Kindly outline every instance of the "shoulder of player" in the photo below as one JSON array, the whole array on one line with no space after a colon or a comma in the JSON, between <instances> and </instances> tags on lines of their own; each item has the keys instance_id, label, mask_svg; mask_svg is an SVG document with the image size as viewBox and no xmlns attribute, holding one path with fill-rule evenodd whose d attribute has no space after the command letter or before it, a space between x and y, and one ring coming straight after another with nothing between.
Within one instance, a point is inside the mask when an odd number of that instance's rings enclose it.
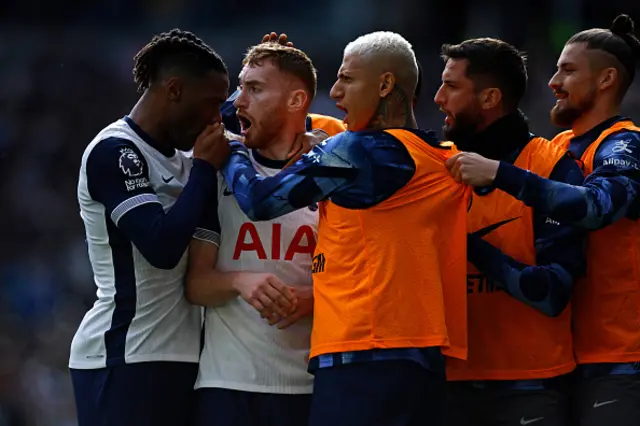
<instances>
[{"instance_id":1,"label":"shoulder of player","mask_svg":"<svg viewBox=\"0 0 640 426\"><path fill-rule=\"evenodd\" d=\"M143 154L133 141L119 137L105 137L107 138L97 140L93 142L87 147L83 160L87 168L95 168L100 169L117 167L115 168L130 170L129 173L137 173L137 169L144 168L144 170L147 163Z\"/></svg>"},{"instance_id":2,"label":"shoulder of player","mask_svg":"<svg viewBox=\"0 0 640 426\"><path fill-rule=\"evenodd\" d=\"M542 136L537 135L533 133L529 133L529 142L527 143L536 143L544 145L552 143L550 142L552 141Z\"/></svg>"},{"instance_id":3,"label":"shoulder of player","mask_svg":"<svg viewBox=\"0 0 640 426\"><path fill-rule=\"evenodd\" d=\"M114 155L120 155L122 150L131 150L141 156L142 154L138 146L132 140L120 137L109 136L104 138L94 140L86 147L85 153L93 157L105 155L109 156Z\"/></svg>"},{"instance_id":4,"label":"shoulder of player","mask_svg":"<svg viewBox=\"0 0 640 426\"><path fill-rule=\"evenodd\" d=\"M612 156L620 156L631 157L637 160L640 160L640 131L624 129L623 130L613 133L607 136L598 147L595 155L596 159L605 159Z\"/></svg>"},{"instance_id":5,"label":"shoulder of player","mask_svg":"<svg viewBox=\"0 0 640 426\"><path fill-rule=\"evenodd\" d=\"M550 142L553 143L561 143L574 137L573 131L571 130L566 130L557 134L552 138Z\"/></svg>"},{"instance_id":6,"label":"shoulder of player","mask_svg":"<svg viewBox=\"0 0 640 426\"><path fill-rule=\"evenodd\" d=\"M358 152L371 153L378 151L384 151L388 153L389 149L398 148L403 152L407 152L407 146L406 142L413 139L414 145L424 150L444 153L452 151L453 145L441 143L436 137L434 132L416 129L394 128L395 129L374 130L360 131L356 132L346 131L330 138L326 140L327 148L332 150L341 145L348 147L349 152L356 153ZM419 139L419 143L415 145L415 138Z\"/></svg>"},{"instance_id":7,"label":"shoulder of player","mask_svg":"<svg viewBox=\"0 0 640 426\"><path fill-rule=\"evenodd\" d=\"M602 145L606 143L611 143L617 141L624 141L629 143L640 144L640 131L636 130L628 129L623 129L609 135L603 140Z\"/></svg>"},{"instance_id":8,"label":"shoulder of player","mask_svg":"<svg viewBox=\"0 0 640 426\"><path fill-rule=\"evenodd\" d=\"M379 130L371 131L359 131L357 132L347 131L340 133L325 140L323 144L324 150L330 150L339 149L343 152L346 151L350 152L363 150L370 151L377 147L384 145L401 143L397 138L390 134Z\"/></svg>"},{"instance_id":9,"label":"shoulder of player","mask_svg":"<svg viewBox=\"0 0 640 426\"><path fill-rule=\"evenodd\" d=\"M347 130L345 125L342 120L336 118L331 116L319 114L309 113L307 116L307 130L319 129L323 130L331 135L334 135Z\"/></svg>"},{"instance_id":10,"label":"shoulder of player","mask_svg":"<svg viewBox=\"0 0 640 426\"><path fill-rule=\"evenodd\" d=\"M528 151L536 155L541 159L545 160L546 159L551 160L557 157L557 162L562 160L567 154L567 149L563 146L541 136L532 134L523 152Z\"/></svg>"},{"instance_id":11,"label":"shoulder of player","mask_svg":"<svg viewBox=\"0 0 640 426\"><path fill-rule=\"evenodd\" d=\"M375 168L379 166L387 167L391 164L395 164L399 168L408 167L412 169L416 166L413 157L406 145L401 141L395 135L382 130L372 130L355 132L347 131L339 134L326 140L321 147L322 152L316 152L321 155L330 153L331 156L360 168ZM437 148L421 142L419 146L423 147L427 150L435 150L445 152L449 151L450 147Z\"/></svg>"},{"instance_id":12,"label":"shoulder of player","mask_svg":"<svg viewBox=\"0 0 640 426\"><path fill-rule=\"evenodd\" d=\"M410 135L417 137L423 141L428 145L438 149L449 150L450 146L441 144L433 132L418 129L398 128L389 128L391 129L373 130L366 130L354 132L348 130L333 137L331 139L340 137L344 140L348 140L355 143L370 144L377 144L386 142L393 143L402 143L401 141L405 136L410 138Z\"/></svg>"},{"instance_id":13,"label":"shoulder of player","mask_svg":"<svg viewBox=\"0 0 640 426\"><path fill-rule=\"evenodd\" d=\"M340 120L332 116L321 114L313 113L309 113L308 112L307 117L312 120L324 120L338 123L342 123L342 120Z\"/></svg>"}]
</instances>

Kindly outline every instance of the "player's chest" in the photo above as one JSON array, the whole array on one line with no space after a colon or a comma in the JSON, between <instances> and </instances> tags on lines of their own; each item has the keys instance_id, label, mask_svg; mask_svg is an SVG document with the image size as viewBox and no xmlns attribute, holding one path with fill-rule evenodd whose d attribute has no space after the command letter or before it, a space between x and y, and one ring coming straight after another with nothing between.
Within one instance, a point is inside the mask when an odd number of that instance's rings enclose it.
<instances>
[{"instance_id":1,"label":"player's chest","mask_svg":"<svg viewBox=\"0 0 640 426\"><path fill-rule=\"evenodd\" d=\"M318 212L308 208L301 209L272 220L255 222L250 220L239 207L233 194L219 196L218 215L221 231L221 250L233 253L233 258L238 259L248 257L256 257L262 260L279 260L292 261L298 254L309 258L313 255L317 241L318 217Z\"/></svg>"},{"instance_id":2,"label":"player's chest","mask_svg":"<svg viewBox=\"0 0 640 426\"><path fill-rule=\"evenodd\" d=\"M189 177L190 165L185 162L165 164L157 161L149 169L149 180L152 188L155 192L164 208L168 209L182 193Z\"/></svg>"},{"instance_id":3,"label":"player's chest","mask_svg":"<svg viewBox=\"0 0 640 426\"><path fill-rule=\"evenodd\" d=\"M514 232L514 225L531 224L531 209L526 206L521 202L499 190L495 190L485 194L474 192L472 197L471 206L467 215L467 231L479 233L484 237L501 235L505 233L509 234Z\"/></svg>"}]
</instances>

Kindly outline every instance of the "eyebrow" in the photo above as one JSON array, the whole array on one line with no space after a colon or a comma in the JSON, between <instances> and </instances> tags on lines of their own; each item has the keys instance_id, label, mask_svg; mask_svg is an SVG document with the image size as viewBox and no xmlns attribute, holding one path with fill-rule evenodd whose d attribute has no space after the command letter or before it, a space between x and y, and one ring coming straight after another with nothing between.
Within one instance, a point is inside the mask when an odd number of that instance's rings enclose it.
<instances>
[{"instance_id":1,"label":"eyebrow","mask_svg":"<svg viewBox=\"0 0 640 426\"><path fill-rule=\"evenodd\" d=\"M246 80L244 81L240 80L241 85L246 86L258 86L265 83L264 81L254 79L252 80Z\"/></svg>"},{"instance_id":2,"label":"eyebrow","mask_svg":"<svg viewBox=\"0 0 640 426\"><path fill-rule=\"evenodd\" d=\"M565 61L557 64L557 68L565 68L569 66L576 66L576 64L575 62Z\"/></svg>"}]
</instances>

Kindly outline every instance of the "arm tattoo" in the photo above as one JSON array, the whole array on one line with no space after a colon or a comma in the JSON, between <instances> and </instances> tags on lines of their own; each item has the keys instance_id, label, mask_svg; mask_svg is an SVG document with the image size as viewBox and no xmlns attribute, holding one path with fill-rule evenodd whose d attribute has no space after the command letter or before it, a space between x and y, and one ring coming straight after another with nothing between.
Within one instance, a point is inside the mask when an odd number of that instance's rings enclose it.
<instances>
[{"instance_id":1,"label":"arm tattoo","mask_svg":"<svg viewBox=\"0 0 640 426\"><path fill-rule=\"evenodd\" d=\"M411 107L412 101L398 85L394 85L391 93L380 101L377 109L369 123L366 129L375 130L393 127L405 127L416 128L417 124Z\"/></svg>"}]
</instances>

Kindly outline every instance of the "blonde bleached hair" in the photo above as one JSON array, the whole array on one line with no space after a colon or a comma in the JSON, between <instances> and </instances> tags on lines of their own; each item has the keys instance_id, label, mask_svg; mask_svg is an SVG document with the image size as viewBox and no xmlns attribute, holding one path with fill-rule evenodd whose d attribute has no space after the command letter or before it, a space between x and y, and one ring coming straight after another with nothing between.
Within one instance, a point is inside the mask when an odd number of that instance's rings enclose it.
<instances>
[{"instance_id":1,"label":"blonde bleached hair","mask_svg":"<svg viewBox=\"0 0 640 426\"><path fill-rule=\"evenodd\" d=\"M418 80L418 68L416 56L411 43L399 34L388 31L378 31L363 35L354 40L347 45L344 50L344 56L358 55L364 59L369 61L373 64L380 66L382 72L392 72L400 85L414 93Z\"/></svg>"}]
</instances>

